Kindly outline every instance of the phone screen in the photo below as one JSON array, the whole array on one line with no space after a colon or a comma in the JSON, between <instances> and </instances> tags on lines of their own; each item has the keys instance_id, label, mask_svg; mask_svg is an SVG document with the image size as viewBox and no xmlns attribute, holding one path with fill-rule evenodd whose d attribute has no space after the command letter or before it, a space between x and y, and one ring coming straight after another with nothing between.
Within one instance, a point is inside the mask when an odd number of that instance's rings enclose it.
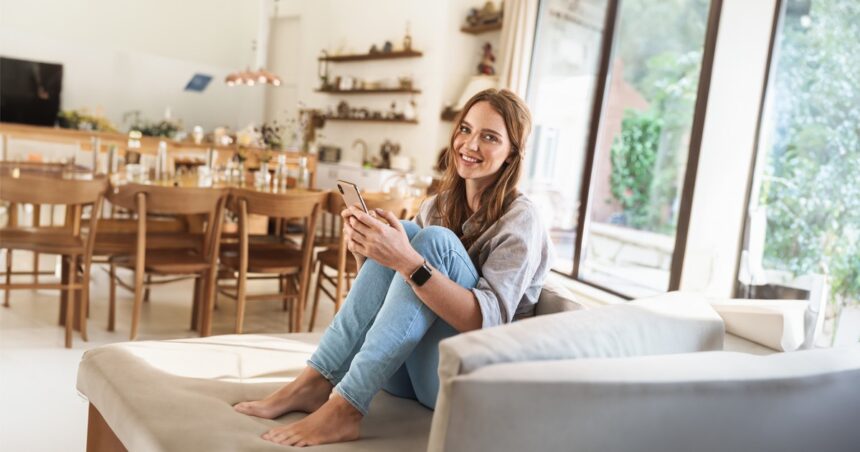
<instances>
[{"instance_id":1,"label":"phone screen","mask_svg":"<svg viewBox=\"0 0 860 452\"><path fill-rule=\"evenodd\" d=\"M346 205L349 206L360 205L362 209L365 213L369 213L366 205L360 193L358 186L348 181L338 180L337 183L337 187L341 194Z\"/></svg>"}]
</instances>

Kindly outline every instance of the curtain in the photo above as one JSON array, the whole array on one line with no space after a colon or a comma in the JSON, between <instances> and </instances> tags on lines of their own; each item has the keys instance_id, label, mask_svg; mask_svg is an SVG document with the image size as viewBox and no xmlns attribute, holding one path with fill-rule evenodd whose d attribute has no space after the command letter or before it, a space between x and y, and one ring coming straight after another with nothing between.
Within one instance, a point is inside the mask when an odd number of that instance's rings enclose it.
<instances>
[{"instance_id":1,"label":"curtain","mask_svg":"<svg viewBox=\"0 0 860 452\"><path fill-rule=\"evenodd\" d=\"M522 97L525 98L527 88L535 31L538 8L538 0L504 0L503 25L501 33L499 55L499 87L510 90Z\"/></svg>"}]
</instances>

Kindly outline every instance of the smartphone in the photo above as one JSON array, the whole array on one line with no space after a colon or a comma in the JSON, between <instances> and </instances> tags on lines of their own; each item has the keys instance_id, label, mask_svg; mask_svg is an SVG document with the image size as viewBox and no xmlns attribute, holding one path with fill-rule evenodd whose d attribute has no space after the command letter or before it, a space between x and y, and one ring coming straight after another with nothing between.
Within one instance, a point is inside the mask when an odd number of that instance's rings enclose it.
<instances>
[{"instance_id":1,"label":"smartphone","mask_svg":"<svg viewBox=\"0 0 860 452\"><path fill-rule=\"evenodd\" d=\"M362 209L365 213L369 213L367 206L360 193L359 187L355 184L344 180L337 180L337 187L341 194L346 205L349 206L360 205Z\"/></svg>"}]
</instances>

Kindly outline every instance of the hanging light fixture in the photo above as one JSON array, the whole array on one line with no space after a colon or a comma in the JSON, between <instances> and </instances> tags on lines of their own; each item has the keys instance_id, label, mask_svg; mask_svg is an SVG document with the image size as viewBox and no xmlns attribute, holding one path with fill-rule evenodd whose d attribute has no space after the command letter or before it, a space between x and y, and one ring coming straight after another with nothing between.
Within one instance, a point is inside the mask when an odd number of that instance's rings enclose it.
<instances>
[{"instance_id":1,"label":"hanging light fixture","mask_svg":"<svg viewBox=\"0 0 860 452\"><path fill-rule=\"evenodd\" d=\"M263 85L269 84L276 87L281 85L281 79L274 73L262 67L256 71L252 71L249 66L246 69L230 73L225 78L225 83L229 86L244 85L248 86ZM252 54L256 54L256 39L252 43Z\"/></svg>"},{"instance_id":2,"label":"hanging light fixture","mask_svg":"<svg viewBox=\"0 0 860 452\"><path fill-rule=\"evenodd\" d=\"M277 75L261 66L255 71L251 71L250 66L243 70L232 72L225 77L225 82L227 86L245 85L247 86L264 85L268 84L276 87L281 85L281 80ZM257 57L257 41L252 39L252 58ZM278 2L279 0L274 1L272 18L277 18Z\"/></svg>"}]
</instances>

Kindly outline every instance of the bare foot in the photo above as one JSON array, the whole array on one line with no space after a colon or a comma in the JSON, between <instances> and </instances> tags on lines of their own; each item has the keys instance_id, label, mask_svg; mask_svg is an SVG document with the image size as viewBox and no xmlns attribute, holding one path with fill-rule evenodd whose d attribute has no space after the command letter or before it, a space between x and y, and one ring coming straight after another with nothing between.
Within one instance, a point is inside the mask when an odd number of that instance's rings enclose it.
<instances>
[{"instance_id":1,"label":"bare foot","mask_svg":"<svg viewBox=\"0 0 860 452\"><path fill-rule=\"evenodd\" d=\"M264 439L278 444L301 447L331 443L351 441L359 438L359 430L362 414L336 392L323 406L303 419L294 423L273 428L261 436Z\"/></svg>"},{"instance_id":2,"label":"bare foot","mask_svg":"<svg viewBox=\"0 0 860 452\"><path fill-rule=\"evenodd\" d=\"M273 419L291 411L299 411L311 413L317 410L328 400L332 390L332 384L312 368L308 367L293 381L261 400L237 403L234 407L236 411L248 415L269 419Z\"/></svg>"}]
</instances>

